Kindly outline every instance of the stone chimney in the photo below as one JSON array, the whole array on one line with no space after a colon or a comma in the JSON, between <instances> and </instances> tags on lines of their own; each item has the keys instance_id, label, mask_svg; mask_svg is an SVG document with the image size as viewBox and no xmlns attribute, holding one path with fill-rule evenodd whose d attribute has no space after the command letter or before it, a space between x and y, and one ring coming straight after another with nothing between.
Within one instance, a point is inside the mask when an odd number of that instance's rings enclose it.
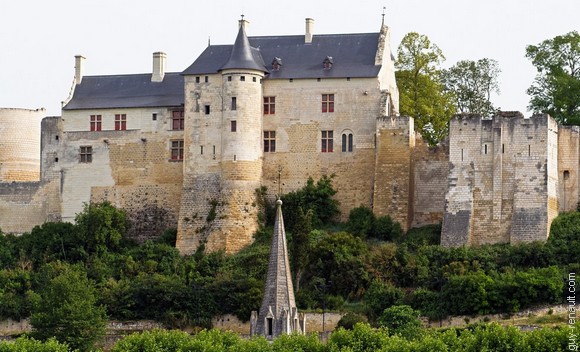
<instances>
[{"instance_id":1,"label":"stone chimney","mask_svg":"<svg viewBox=\"0 0 580 352\"><path fill-rule=\"evenodd\" d=\"M306 24L305 39L305 43L309 44L312 43L312 39L313 35L312 30L313 32L314 19L310 18L306 18Z\"/></svg>"},{"instance_id":2,"label":"stone chimney","mask_svg":"<svg viewBox=\"0 0 580 352\"><path fill-rule=\"evenodd\" d=\"M162 52L156 52L154 53L153 54L153 70L151 80L153 82L163 82L166 66L166 54Z\"/></svg>"},{"instance_id":3,"label":"stone chimney","mask_svg":"<svg viewBox=\"0 0 580 352\"><path fill-rule=\"evenodd\" d=\"M85 59L86 58L81 55L76 55L75 58L75 82L76 84L80 84L82 80L83 76L83 63Z\"/></svg>"}]
</instances>

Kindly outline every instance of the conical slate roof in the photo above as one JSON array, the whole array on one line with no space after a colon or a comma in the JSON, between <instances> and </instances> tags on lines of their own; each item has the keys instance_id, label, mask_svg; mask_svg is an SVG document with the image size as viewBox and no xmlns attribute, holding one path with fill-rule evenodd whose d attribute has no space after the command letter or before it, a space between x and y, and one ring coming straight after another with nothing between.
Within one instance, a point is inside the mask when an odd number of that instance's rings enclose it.
<instances>
[{"instance_id":1,"label":"conical slate roof","mask_svg":"<svg viewBox=\"0 0 580 352\"><path fill-rule=\"evenodd\" d=\"M241 20L238 34L235 42L232 48L231 54L228 61L221 67L221 70L230 69L249 69L263 72L267 72L266 68L257 61L256 61L252 52L252 48L245 32L245 20Z\"/></svg>"}]
</instances>

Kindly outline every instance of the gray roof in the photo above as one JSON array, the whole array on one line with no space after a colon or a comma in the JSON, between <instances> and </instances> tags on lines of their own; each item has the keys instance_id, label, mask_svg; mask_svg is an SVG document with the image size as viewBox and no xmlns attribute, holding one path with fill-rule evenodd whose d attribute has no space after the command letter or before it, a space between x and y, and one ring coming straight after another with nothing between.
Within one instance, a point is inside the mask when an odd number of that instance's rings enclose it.
<instances>
[{"instance_id":1,"label":"gray roof","mask_svg":"<svg viewBox=\"0 0 580 352\"><path fill-rule=\"evenodd\" d=\"M259 55L255 55L257 51L252 49L245 32L245 22L243 19L240 23L239 31L235 42L230 52L231 52L229 59L221 68L222 70L229 69L247 69L256 70L264 72L268 71L264 68L264 64Z\"/></svg>"},{"instance_id":2,"label":"gray roof","mask_svg":"<svg viewBox=\"0 0 580 352\"><path fill-rule=\"evenodd\" d=\"M375 65L375 58L378 45L379 33L368 33L366 34L349 34L317 35L313 36L312 43L304 43L304 35L288 36L277 36L249 37L249 42L255 50L254 55L261 55L261 61L266 63L266 68L269 72L269 79L343 77L376 77L381 67L380 65ZM228 61L231 55L233 45L210 45L205 50L182 74L186 75L211 74L219 72ZM275 57L281 58L283 63L279 71L272 71L271 63ZM334 62L332 69L324 70L322 64L327 55L332 57Z\"/></svg>"},{"instance_id":3,"label":"gray roof","mask_svg":"<svg viewBox=\"0 0 580 352\"><path fill-rule=\"evenodd\" d=\"M84 76L80 84L76 86L71 100L64 106L62 110L117 108L152 107L168 107L184 105L184 79L180 73L166 73L162 82L151 82L151 74L112 75L108 76Z\"/></svg>"}]
</instances>

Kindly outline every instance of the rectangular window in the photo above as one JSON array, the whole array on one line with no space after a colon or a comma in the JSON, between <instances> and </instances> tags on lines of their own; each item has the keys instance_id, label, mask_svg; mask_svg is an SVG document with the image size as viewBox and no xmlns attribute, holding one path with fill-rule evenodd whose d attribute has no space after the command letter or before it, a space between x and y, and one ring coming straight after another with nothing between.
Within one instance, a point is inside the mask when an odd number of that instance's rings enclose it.
<instances>
[{"instance_id":1,"label":"rectangular window","mask_svg":"<svg viewBox=\"0 0 580 352\"><path fill-rule=\"evenodd\" d=\"M184 154L184 141L182 140L174 140L172 141L171 142L171 160L183 160Z\"/></svg>"},{"instance_id":2,"label":"rectangular window","mask_svg":"<svg viewBox=\"0 0 580 352\"><path fill-rule=\"evenodd\" d=\"M333 152L333 131L331 130L329 131L320 131L322 132L321 145L321 150L323 153L326 152Z\"/></svg>"},{"instance_id":3,"label":"rectangular window","mask_svg":"<svg viewBox=\"0 0 580 352\"><path fill-rule=\"evenodd\" d=\"M245 81L245 76L240 76L240 81Z\"/></svg>"},{"instance_id":4,"label":"rectangular window","mask_svg":"<svg viewBox=\"0 0 580 352\"><path fill-rule=\"evenodd\" d=\"M264 152L275 152L276 146L276 141L275 139L276 135L275 131L264 131Z\"/></svg>"},{"instance_id":5,"label":"rectangular window","mask_svg":"<svg viewBox=\"0 0 580 352\"><path fill-rule=\"evenodd\" d=\"M265 97L263 98L264 104L263 103L264 114L275 114L275 97L271 96L272 97Z\"/></svg>"},{"instance_id":6,"label":"rectangular window","mask_svg":"<svg viewBox=\"0 0 580 352\"><path fill-rule=\"evenodd\" d=\"M155 121L157 120L157 113L152 113L152 120Z\"/></svg>"},{"instance_id":7,"label":"rectangular window","mask_svg":"<svg viewBox=\"0 0 580 352\"><path fill-rule=\"evenodd\" d=\"M204 82L207 83L209 82L209 77L207 76L204 77Z\"/></svg>"},{"instance_id":8,"label":"rectangular window","mask_svg":"<svg viewBox=\"0 0 580 352\"><path fill-rule=\"evenodd\" d=\"M210 105L206 105L204 106L205 112L205 114L208 115L210 114Z\"/></svg>"},{"instance_id":9,"label":"rectangular window","mask_svg":"<svg viewBox=\"0 0 580 352\"><path fill-rule=\"evenodd\" d=\"M325 113L330 113L334 112L334 94L322 94L322 112Z\"/></svg>"},{"instance_id":10,"label":"rectangular window","mask_svg":"<svg viewBox=\"0 0 580 352\"><path fill-rule=\"evenodd\" d=\"M237 99L236 97L232 97L231 100L231 110L237 110Z\"/></svg>"},{"instance_id":11,"label":"rectangular window","mask_svg":"<svg viewBox=\"0 0 580 352\"><path fill-rule=\"evenodd\" d=\"M231 132L236 132L237 130L237 121L235 120L230 121L231 123Z\"/></svg>"},{"instance_id":12,"label":"rectangular window","mask_svg":"<svg viewBox=\"0 0 580 352\"><path fill-rule=\"evenodd\" d=\"M115 130L126 130L126 114L116 114L115 117Z\"/></svg>"},{"instance_id":13,"label":"rectangular window","mask_svg":"<svg viewBox=\"0 0 580 352\"><path fill-rule=\"evenodd\" d=\"M184 130L184 111L182 110L174 110L176 111L172 111L172 130Z\"/></svg>"},{"instance_id":14,"label":"rectangular window","mask_svg":"<svg viewBox=\"0 0 580 352\"><path fill-rule=\"evenodd\" d=\"M79 156L80 154L80 160L79 158L80 163L91 163L92 161L92 146L81 146Z\"/></svg>"},{"instance_id":15,"label":"rectangular window","mask_svg":"<svg viewBox=\"0 0 580 352\"><path fill-rule=\"evenodd\" d=\"M90 115L90 131L101 131L101 125L102 119L101 115Z\"/></svg>"}]
</instances>

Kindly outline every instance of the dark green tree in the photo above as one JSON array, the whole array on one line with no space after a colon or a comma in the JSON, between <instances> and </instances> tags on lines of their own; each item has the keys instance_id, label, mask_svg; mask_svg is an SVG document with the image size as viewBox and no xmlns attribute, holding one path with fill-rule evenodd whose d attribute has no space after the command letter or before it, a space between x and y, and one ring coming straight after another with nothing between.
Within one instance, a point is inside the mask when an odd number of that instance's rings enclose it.
<instances>
[{"instance_id":1,"label":"dark green tree","mask_svg":"<svg viewBox=\"0 0 580 352\"><path fill-rule=\"evenodd\" d=\"M96 305L95 289L81 266L57 262L53 262L43 267L40 273L38 295L34 299L33 307L30 322L33 328L32 337L44 340L54 337L59 341L67 344L74 349L86 351L92 348L97 340L105 333L106 317L105 307Z\"/></svg>"},{"instance_id":2,"label":"dark green tree","mask_svg":"<svg viewBox=\"0 0 580 352\"><path fill-rule=\"evenodd\" d=\"M406 305L397 305L385 309L378 320L380 326L388 328L389 334L400 334L407 338L412 338L417 336L420 334L422 327L421 321L419 319L419 312Z\"/></svg>"},{"instance_id":3,"label":"dark green tree","mask_svg":"<svg viewBox=\"0 0 580 352\"><path fill-rule=\"evenodd\" d=\"M78 214L75 218L76 227L82 240L84 241L86 251L90 254L96 253L97 255L107 251L112 251L117 250L122 239L126 234L129 225L125 211L118 209L108 202L92 204L94 203L85 204L82 212Z\"/></svg>"},{"instance_id":4,"label":"dark green tree","mask_svg":"<svg viewBox=\"0 0 580 352\"><path fill-rule=\"evenodd\" d=\"M416 128L431 145L437 144L448 134L448 122L456 111L452 95L445 92L440 76L440 64L445 58L440 48L431 42L427 36L410 31L403 39L397 51L396 74L397 83L400 94L400 113L414 118Z\"/></svg>"},{"instance_id":5,"label":"dark green tree","mask_svg":"<svg viewBox=\"0 0 580 352\"><path fill-rule=\"evenodd\" d=\"M526 56L536 68L538 73L532 85L526 92L531 96L528 108L536 112L547 113L563 124L580 125L580 35L576 30L565 34L546 40L536 45L530 45L526 47Z\"/></svg>"},{"instance_id":6,"label":"dark green tree","mask_svg":"<svg viewBox=\"0 0 580 352\"><path fill-rule=\"evenodd\" d=\"M496 109L491 102L490 97L492 92L499 93L499 89L498 76L501 71L498 62L492 59L484 58L477 61L463 60L458 62L450 68L442 71L441 76L446 91L452 93L455 98L455 103L459 111L463 113L472 113L479 114L483 116L491 116Z\"/></svg>"}]
</instances>

